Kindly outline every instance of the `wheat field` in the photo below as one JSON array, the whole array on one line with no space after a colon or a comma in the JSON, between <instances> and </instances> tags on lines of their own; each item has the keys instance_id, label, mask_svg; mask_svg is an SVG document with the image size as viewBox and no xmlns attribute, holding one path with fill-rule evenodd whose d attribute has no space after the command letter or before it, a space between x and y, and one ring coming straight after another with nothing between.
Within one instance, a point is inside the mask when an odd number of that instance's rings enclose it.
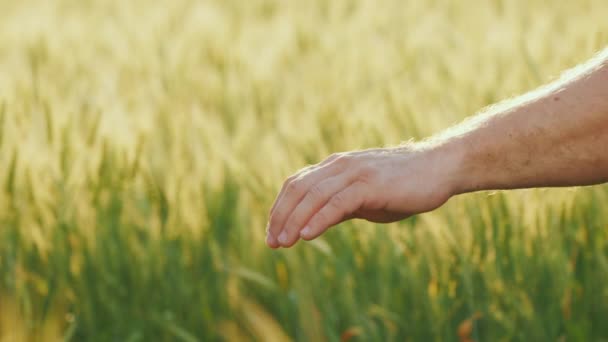
<instances>
[{"instance_id":1,"label":"wheat field","mask_svg":"<svg viewBox=\"0 0 608 342\"><path fill-rule=\"evenodd\" d=\"M537 0L309 0L129 0L0 0L0 341L608 341L608 221L608 187L483 192L455 197L439 210L385 226L359 221L345 222L316 240L287 250L270 250L264 243L267 214L285 177L335 152L396 144L433 134L496 102L535 88L608 45L608 3L604 0L557 2Z\"/></svg>"}]
</instances>

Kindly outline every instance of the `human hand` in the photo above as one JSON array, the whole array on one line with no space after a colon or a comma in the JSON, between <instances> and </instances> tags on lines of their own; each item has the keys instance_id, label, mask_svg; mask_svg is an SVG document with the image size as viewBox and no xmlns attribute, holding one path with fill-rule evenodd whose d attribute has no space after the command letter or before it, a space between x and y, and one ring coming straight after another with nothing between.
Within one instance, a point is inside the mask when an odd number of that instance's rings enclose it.
<instances>
[{"instance_id":1,"label":"human hand","mask_svg":"<svg viewBox=\"0 0 608 342\"><path fill-rule=\"evenodd\" d=\"M404 146L333 154L322 162L303 169L286 180L270 212L270 217L267 229L267 245L272 248L293 246L299 239L312 240L320 235L332 226L349 219L358 218L380 223L394 222L419 213L430 211L444 204L455 192L455 169L458 164L458 154L441 146L432 147L411 144Z\"/></svg>"}]
</instances>

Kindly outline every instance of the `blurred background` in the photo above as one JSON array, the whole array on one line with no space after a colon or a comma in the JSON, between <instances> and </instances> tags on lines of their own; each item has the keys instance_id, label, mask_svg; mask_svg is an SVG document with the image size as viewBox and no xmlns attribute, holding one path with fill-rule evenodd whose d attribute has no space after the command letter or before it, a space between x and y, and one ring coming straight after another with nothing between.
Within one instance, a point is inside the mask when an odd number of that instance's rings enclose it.
<instances>
[{"instance_id":1,"label":"blurred background","mask_svg":"<svg viewBox=\"0 0 608 342\"><path fill-rule=\"evenodd\" d=\"M601 0L558 2L538 0L330 0L124 0L0 0L0 341L584 341L608 339L608 214L604 209L608 196L607 186L468 194L453 199L440 210L386 226L357 221L344 223L311 243L301 243L289 250L270 251L264 244L267 214L285 177L333 152L396 144L435 133L495 102L532 89L559 76L562 71L588 59L608 44L608 2Z\"/></svg>"}]
</instances>

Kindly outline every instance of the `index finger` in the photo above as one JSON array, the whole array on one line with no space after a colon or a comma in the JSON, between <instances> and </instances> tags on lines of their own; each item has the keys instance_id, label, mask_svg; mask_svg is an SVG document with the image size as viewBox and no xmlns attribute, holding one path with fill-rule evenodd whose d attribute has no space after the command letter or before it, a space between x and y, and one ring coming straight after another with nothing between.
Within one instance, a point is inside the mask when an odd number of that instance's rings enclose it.
<instances>
[{"instance_id":1,"label":"index finger","mask_svg":"<svg viewBox=\"0 0 608 342\"><path fill-rule=\"evenodd\" d=\"M276 207L284 193L288 184L295 179L302 175L303 173L311 171L317 168L322 167L326 165L336 159L340 154L332 154L322 162L318 164L308 166L298 171L293 175L287 178L283 185L272 206L269 213L271 217Z\"/></svg>"},{"instance_id":2,"label":"index finger","mask_svg":"<svg viewBox=\"0 0 608 342\"><path fill-rule=\"evenodd\" d=\"M278 247L277 239L279 233L283 230L285 222L293 210L312 186L321 180L332 176L342 171L341 167L332 163L335 158L331 159L333 160L322 163L318 166L285 182L283 186L284 190L275 203L275 207L270 216L269 223L267 229L267 242L269 246L274 248Z\"/></svg>"}]
</instances>

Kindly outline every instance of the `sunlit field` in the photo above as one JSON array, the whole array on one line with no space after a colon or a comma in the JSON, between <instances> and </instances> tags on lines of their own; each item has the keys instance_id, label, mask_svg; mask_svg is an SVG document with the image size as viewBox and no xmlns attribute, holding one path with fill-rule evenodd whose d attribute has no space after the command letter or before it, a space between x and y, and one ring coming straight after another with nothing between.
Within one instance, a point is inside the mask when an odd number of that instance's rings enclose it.
<instances>
[{"instance_id":1,"label":"sunlit field","mask_svg":"<svg viewBox=\"0 0 608 342\"><path fill-rule=\"evenodd\" d=\"M247 0L103 1L82 0L26 1L0 0L0 341L584 341L608 340L608 186L468 194L453 198L441 209L386 226L355 220L333 228L316 241L299 243L293 249L271 250L264 245L267 214L286 176L335 152L396 144L434 134L491 104L539 86L608 45L608 3L604 0L551 1L357 0Z\"/></svg>"}]
</instances>

